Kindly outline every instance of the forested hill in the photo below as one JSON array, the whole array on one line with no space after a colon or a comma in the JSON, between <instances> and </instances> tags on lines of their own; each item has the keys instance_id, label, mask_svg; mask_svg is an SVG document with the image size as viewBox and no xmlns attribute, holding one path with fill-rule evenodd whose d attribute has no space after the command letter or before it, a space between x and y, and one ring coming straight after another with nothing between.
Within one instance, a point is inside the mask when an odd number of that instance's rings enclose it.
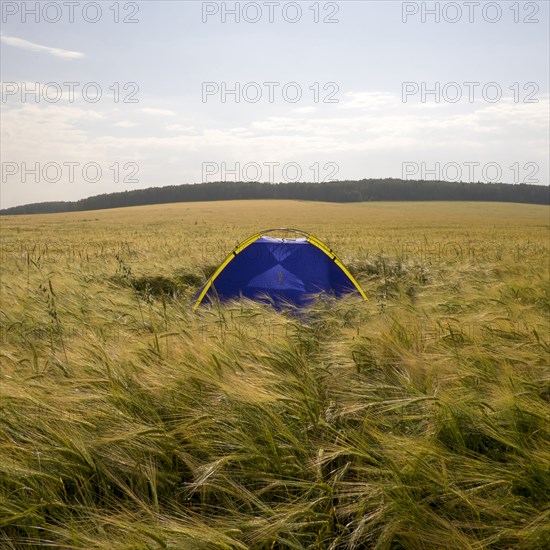
<instances>
[{"instance_id":1,"label":"forested hill","mask_svg":"<svg viewBox=\"0 0 550 550\"><path fill-rule=\"evenodd\" d=\"M542 204L550 204L550 187L546 185L509 184L503 183L475 183L390 179L364 179L357 181L338 181L326 183L280 183L276 184L255 182L217 182L174 186L156 187L98 195L72 202L64 201L28 204L0 210L1 215L69 212L178 202L263 199L288 199L314 201L343 202L378 201L485 201Z\"/></svg>"}]
</instances>

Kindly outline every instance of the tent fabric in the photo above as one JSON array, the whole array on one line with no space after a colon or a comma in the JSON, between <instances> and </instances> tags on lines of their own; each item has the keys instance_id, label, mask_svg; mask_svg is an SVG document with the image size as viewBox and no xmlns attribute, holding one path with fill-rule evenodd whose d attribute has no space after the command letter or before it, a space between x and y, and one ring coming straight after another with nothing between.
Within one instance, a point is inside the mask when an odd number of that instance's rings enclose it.
<instances>
[{"instance_id":1,"label":"tent fabric","mask_svg":"<svg viewBox=\"0 0 550 550\"><path fill-rule=\"evenodd\" d=\"M260 233L245 240L231 253L199 291L195 298L195 310L204 301L215 299L222 301L235 298L244 297L254 300L272 302L277 308L287 303L300 307L309 304L314 296L322 292L333 294L338 297L351 292L358 292L366 299L364 292L336 255L323 243L311 235L292 239L271 237Z\"/></svg>"}]
</instances>

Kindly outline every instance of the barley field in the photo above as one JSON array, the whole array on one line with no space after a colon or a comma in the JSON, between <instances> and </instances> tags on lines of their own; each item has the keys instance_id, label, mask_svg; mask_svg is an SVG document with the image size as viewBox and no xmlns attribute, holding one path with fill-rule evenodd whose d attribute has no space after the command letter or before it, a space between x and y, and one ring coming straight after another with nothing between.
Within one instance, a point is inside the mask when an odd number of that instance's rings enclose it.
<instances>
[{"instance_id":1,"label":"barley field","mask_svg":"<svg viewBox=\"0 0 550 550\"><path fill-rule=\"evenodd\" d=\"M377 549L549 549L550 545L550 370L549 207L490 203L311 203L295 201L236 201L176 204L74 213L1 218L0 419L0 549L127 549ZM191 314L192 295L237 243L258 230L292 226L312 233L332 247L359 281L370 298L321 299L306 312L276 311L267 305L243 301L201 308Z\"/></svg>"}]
</instances>

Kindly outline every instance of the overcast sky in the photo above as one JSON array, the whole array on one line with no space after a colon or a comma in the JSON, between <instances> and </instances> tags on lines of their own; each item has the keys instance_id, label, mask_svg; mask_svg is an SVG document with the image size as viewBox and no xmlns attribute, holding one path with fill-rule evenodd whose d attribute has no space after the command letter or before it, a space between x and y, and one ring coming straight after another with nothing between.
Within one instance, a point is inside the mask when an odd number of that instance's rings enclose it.
<instances>
[{"instance_id":1,"label":"overcast sky","mask_svg":"<svg viewBox=\"0 0 550 550\"><path fill-rule=\"evenodd\" d=\"M32 202L76 199L100 193L145 187L218 180L257 179L264 181L348 179L379 177L549 183L549 2L395 2L391 1L277 2L61 2L42 3L34 14L36 2L2 2L1 69L2 91L1 143L2 165L1 208ZM238 7L239 21L231 10Z\"/></svg>"}]
</instances>

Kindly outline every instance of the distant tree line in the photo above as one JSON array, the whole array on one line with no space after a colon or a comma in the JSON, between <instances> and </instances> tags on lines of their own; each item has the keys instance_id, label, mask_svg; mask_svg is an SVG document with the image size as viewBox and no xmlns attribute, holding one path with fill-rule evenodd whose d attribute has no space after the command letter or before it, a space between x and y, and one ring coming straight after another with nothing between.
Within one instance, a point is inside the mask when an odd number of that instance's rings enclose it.
<instances>
[{"instance_id":1,"label":"distant tree line","mask_svg":"<svg viewBox=\"0 0 550 550\"><path fill-rule=\"evenodd\" d=\"M263 199L287 199L311 201L340 202L385 201L481 201L550 204L550 186L542 185L494 183L475 183L394 179L365 179L357 181L338 181L323 183L305 183L217 182L148 188L98 195L72 202L64 201L35 203L0 210L1 215L51 213L92 210L144 205L182 202Z\"/></svg>"}]
</instances>

